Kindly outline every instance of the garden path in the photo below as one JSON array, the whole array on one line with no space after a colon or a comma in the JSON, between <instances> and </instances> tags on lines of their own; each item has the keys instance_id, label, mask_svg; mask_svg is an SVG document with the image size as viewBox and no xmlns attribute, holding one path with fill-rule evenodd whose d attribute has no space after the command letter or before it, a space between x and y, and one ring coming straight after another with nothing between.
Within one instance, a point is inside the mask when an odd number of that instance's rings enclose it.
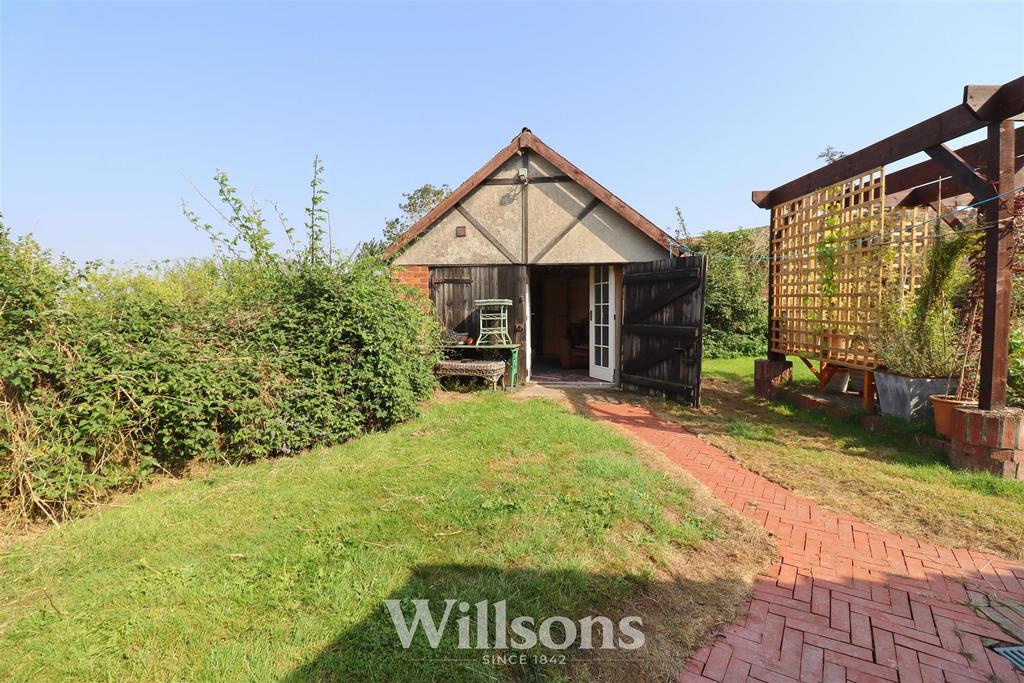
<instances>
[{"instance_id":1,"label":"garden path","mask_svg":"<svg viewBox=\"0 0 1024 683\"><path fill-rule=\"evenodd\" d=\"M596 417L621 427L652 445L708 487L716 497L769 530L777 538L779 558L757 578L746 615L693 657L682 675L682 681L866 681L923 682L996 681L1024 683L1024 676L984 644L983 638L1014 643L1014 639L970 605L979 603L1011 620L1009 627L1024 632L1024 617L999 603L1000 599L1024 604L1024 567L993 555L961 549L948 549L884 531L850 516L834 513L761 477L675 423L661 419L642 406L626 402L608 402L593 394L585 404Z\"/></svg>"}]
</instances>

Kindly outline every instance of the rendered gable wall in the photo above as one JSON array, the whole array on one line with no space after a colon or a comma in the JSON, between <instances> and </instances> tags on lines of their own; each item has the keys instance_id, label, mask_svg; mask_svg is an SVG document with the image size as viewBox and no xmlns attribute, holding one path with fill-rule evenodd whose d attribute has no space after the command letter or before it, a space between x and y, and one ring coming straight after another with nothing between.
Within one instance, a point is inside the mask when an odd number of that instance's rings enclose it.
<instances>
[{"instance_id":1,"label":"rendered gable wall","mask_svg":"<svg viewBox=\"0 0 1024 683\"><path fill-rule=\"evenodd\" d=\"M527 214L529 263L558 264L617 263L658 260L667 256L664 248L602 203L538 259L545 247L569 226L594 197L575 182L564 181L555 183L530 183L528 191ZM397 265L475 265L523 263L523 188L519 185L481 185L462 200L462 205L513 257L512 261L454 208L439 219L394 260ZM530 177L560 175L559 171L535 154L530 154ZM494 173L490 178L515 178L523 159L516 155ZM466 226L466 237L455 237L458 226Z\"/></svg>"}]
</instances>

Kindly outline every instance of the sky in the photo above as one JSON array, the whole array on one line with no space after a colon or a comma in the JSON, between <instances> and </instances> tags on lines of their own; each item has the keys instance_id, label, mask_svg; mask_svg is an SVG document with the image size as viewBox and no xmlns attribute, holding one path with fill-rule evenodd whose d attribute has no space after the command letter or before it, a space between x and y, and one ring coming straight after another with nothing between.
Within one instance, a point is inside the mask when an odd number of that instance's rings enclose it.
<instances>
[{"instance_id":1,"label":"sky","mask_svg":"<svg viewBox=\"0 0 1024 683\"><path fill-rule=\"evenodd\" d=\"M318 154L325 164L333 244L344 249L378 235L405 193L425 183L459 185L525 126L652 221L671 231L679 205L692 232L766 224L768 213L751 204L750 190L770 189L821 165L816 154L829 145L850 152L959 103L965 83L1003 83L1024 73L1024 1L993 3L583 3L301 3L3 2L0 6L0 204L6 226L74 259L140 263L210 254L211 246L182 216L183 199L212 222L216 215L199 195L215 196L213 175L223 169L244 196L277 204L295 225L303 222L313 158Z\"/></svg>"}]
</instances>

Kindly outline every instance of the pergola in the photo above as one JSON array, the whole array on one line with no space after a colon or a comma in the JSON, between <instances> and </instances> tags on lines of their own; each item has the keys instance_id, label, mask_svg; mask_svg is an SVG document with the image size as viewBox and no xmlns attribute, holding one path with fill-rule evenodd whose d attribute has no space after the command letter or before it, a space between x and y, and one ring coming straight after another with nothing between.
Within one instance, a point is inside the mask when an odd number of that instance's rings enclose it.
<instances>
[{"instance_id":1,"label":"pergola","mask_svg":"<svg viewBox=\"0 0 1024 683\"><path fill-rule=\"evenodd\" d=\"M769 291L769 339L777 321L775 291L783 266L776 254L782 229L779 208L798 200L813 204L817 192L826 202L838 192L848 208L854 202L872 203L879 212L898 207L925 207L956 229L960 227L955 216L942 216L956 207L976 202L985 228L984 269L984 294L982 306L979 408L987 411L1005 407L1009 356L1010 305L1012 286L1013 190L1024 184L1024 127L1015 130L1014 121L1024 121L1024 76L1002 85L967 85L962 103L807 174L767 191L754 191L751 198L759 207L772 210ZM884 175L884 182L875 182L883 166L924 151L931 159ZM988 132L985 140L953 150L946 143L983 128ZM785 361L785 354L769 346L769 361ZM865 402L869 402L871 372L866 373Z\"/></svg>"}]
</instances>

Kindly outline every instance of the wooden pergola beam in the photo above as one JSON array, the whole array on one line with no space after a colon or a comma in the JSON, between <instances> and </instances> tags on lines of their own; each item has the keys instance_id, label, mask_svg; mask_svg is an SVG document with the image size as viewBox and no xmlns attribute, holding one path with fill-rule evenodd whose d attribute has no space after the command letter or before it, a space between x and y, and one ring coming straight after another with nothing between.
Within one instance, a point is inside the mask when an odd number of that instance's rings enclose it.
<instances>
[{"instance_id":1,"label":"wooden pergola beam","mask_svg":"<svg viewBox=\"0 0 1024 683\"><path fill-rule=\"evenodd\" d=\"M955 206L951 207L943 204L938 201L933 201L930 205L932 209L937 213L948 226L957 231L965 230L968 228L955 213L951 213L955 208Z\"/></svg>"},{"instance_id":2,"label":"wooden pergola beam","mask_svg":"<svg viewBox=\"0 0 1024 683\"><path fill-rule=\"evenodd\" d=\"M990 195L992 190L992 185L959 155L944 144L926 148L925 152L976 198L983 198Z\"/></svg>"},{"instance_id":3,"label":"wooden pergola beam","mask_svg":"<svg viewBox=\"0 0 1024 683\"><path fill-rule=\"evenodd\" d=\"M941 178L943 183L944 197L949 197L955 194L963 194L967 191L953 181L948 172L935 161L927 160L886 174L885 183L887 198L899 195L905 196L910 190L936 182ZM956 149L955 153L974 169L980 169L984 164L987 141L984 140ZM1015 142L1017 153L1017 169L1024 167L1024 126L1015 130Z\"/></svg>"},{"instance_id":4,"label":"wooden pergola beam","mask_svg":"<svg viewBox=\"0 0 1024 683\"><path fill-rule=\"evenodd\" d=\"M955 205L963 205L971 203L975 198L974 194L964 187L953 178L944 177L941 183L937 181L909 189L886 194L886 207L901 206L927 206L941 198L944 203L949 202ZM1014 167L1015 177L1015 185L1024 185L1024 155L1017 156Z\"/></svg>"},{"instance_id":5,"label":"wooden pergola beam","mask_svg":"<svg viewBox=\"0 0 1024 683\"><path fill-rule=\"evenodd\" d=\"M775 188L754 202L762 208L769 208L866 172L874 168L897 161L985 127L988 121L978 117L996 114L1004 119L1016 116L1024 111L1024 76L995 88L980 104L972 100L973 106L962 103L932 117L883 139L845 157ZM980 93L979 86L967 86L965 93Z\"/></svg>"},{"instance_id":6,"label":"wooden pergola beam","mask_svg":"<svg viewBox=\"0 0 1024 683\"><path fill-rule=\"evenodd\" d=\"M1022 112L1021 102L1024 98L1024 78L1019 78L1002 86L984 85L967 85L964 89L963 104L982 122L1012 120L1021 120L1020 116Z\"/></svg>"},{"instance_id":7,"label":"wooden pergola beam","mask_svg":"<svg viewBox=\"0 0 1024 683\"><path fill-rule=\"evenodd\" d=\"M984 127L965 106L958 105L946 111L851 154L828 165L782 185L770 191L758 204L761 208L769 208L792 200L821 188L830 186L866 171L920 152L927 148L961 136Z\"/></svg>"},{"instance_id":8,"label":"wooden pergola beam","mask_svg":"<svg viewBox=\"0 0 1024 683\"><path fill-rule=\"evenodd\" d=\"M963 103L774 189L752 192L752 200L760 207L769 209L839 182L867 174L871 170L924 151L933 159L887 176L886 205L926 205L948 199L958 205L963 199L988 200L978 206L985 228L985 262L978 405L984 411L1005 408L1008 378L1010 310L1012 289L1013 205L1016 200L1013 190L1024 183L1020 175L1020 131L1015 131L1014 121L1024 120L1024 76L999 86L965 86ZM946 147L946 142L986 127L986 141L954 151ZM771 279L769 283L769 320L773 320ZM983 165L982 174L975 170Z\"/></svg>"}]
</instances>

